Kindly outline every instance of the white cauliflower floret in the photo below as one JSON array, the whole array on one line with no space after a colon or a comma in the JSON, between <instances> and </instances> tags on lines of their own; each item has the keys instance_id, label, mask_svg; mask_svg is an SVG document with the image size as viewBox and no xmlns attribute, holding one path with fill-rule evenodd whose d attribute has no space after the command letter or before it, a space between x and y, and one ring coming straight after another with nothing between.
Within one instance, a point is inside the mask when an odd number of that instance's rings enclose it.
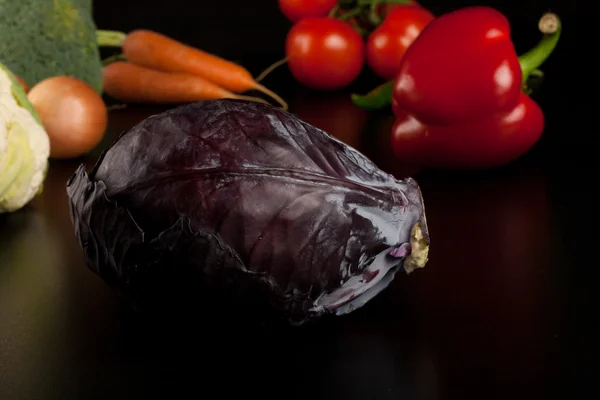
<instances>
[{"instance_id":1,"label":"white cauliflower floret","mask_svg":"<svg viewBox=\"0 0 600 400\"><path fill-rule=\"evenodd\" d=\"M47 134L21 88L13 85L18 85L1 64L0 66L0 213L16 211L21 208L34 198L41 190L46 174L50 149L50 142Z\"/></svg>"}]
</instances>

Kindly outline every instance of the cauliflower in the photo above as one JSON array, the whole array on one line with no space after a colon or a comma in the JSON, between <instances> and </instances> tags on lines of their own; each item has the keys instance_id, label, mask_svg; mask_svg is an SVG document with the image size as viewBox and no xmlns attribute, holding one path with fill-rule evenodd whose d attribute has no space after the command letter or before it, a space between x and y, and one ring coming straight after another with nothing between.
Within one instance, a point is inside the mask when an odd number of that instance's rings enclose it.
<instances>
[{"instance_id":1,"label":"cauliflower","mask_svg":"<svg viewBox=\"0 0 600 400\"><path fill-rule=\"evenodd\" d=\"M16 211L25 205L41 192L47 169L50 150L50 143L49 138L38 116L20 85L16 81L15 77L7 68L0 64L0 213Z\"/></svg>"}]
</instances>

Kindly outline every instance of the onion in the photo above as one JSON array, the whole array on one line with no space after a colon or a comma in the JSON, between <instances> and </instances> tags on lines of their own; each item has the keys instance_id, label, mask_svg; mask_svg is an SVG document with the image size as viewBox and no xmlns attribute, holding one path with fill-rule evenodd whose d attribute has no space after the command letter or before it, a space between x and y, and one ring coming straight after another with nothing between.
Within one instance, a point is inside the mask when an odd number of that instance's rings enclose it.
<instances>
[{"instance_id":1,"label":"onion","mask_svg":"<svg viewBox=\"0 0 600 400\"><path fill-rule=\"evenodd\" d=\"M75 158L84 155L94 148L102 139L106 130L108 115L107 109L101 97L92 87L82 80L65 76L56 76L44 80L33 86L27 94L30 101L38 113L50 139L51 148L50 153L50 158Z\"/></svg>"}]
</instances>

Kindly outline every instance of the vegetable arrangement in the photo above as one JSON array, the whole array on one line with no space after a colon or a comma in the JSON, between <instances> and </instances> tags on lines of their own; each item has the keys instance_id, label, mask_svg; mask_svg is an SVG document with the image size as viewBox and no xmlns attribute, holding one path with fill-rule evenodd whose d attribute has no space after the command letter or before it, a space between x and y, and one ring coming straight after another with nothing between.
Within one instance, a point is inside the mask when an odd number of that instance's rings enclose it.
<instances>
[{"instance_id":1,"label":"vegetable arrangement","mask_svg":"<svg viewBox=\"0 0 600 400\"><path fill-rule=\"evenodd\" d=\"M399 162L412 168L493 168L512 162L530 150L540 138L544 129L544 116L542 110L530 97L529 78L543 75L538 68L552 52L558 41L562 28L560 19L553 13L544 14L538 25L545 38L535 48L518 58L511 40L509 20L494 8L480 6L467 7L436 17L414 1L394 0L323 1L319 0L279 0L280 11L294 24L287 35L284 59L274 64L263 76L280 65L287 63L291 73L302 85L319 90L336 90L346 87L356 80L365 64L378 76L388 81L365 95L352 94L354 105L370 111L391 106L397 119L392 131L391 146Z\"/></svg>"},{"instance_id":2,"label":"vegetable arrangement","mask_svg":"<svg viewBox=\"0 0 600 400\"><path fill-rule=\"evenodd\" d=\"M256 90L268 95L287 110L287 104L283 99L267 88L255 81L250 72L242 66L217 56L187 45L159 33L147 30L139 29L126 34L112 31L98 31L98 41L122 48L124 58L129 62L142 68L133 69L124 67L122 62L104 74L104 83L107 94L119 100L129 101L138 94L141 102L179 103L201 100L223 98L252 99L264 102L264 100L234 94L252 90ZM182 91L183 86L175 84L174 91L170 91L169 76L149 73L153 70L168 73L187 74L203 78L204 84L197 80L193 83L189 92ZM131 87L123 86L131 79L136 80L135 75L150 84L149 75L155 78L167 79L167 83L157 82L161 86L151 93L159 96L147 98L148 92L136 92L143 89L139 83L133 83ZM120 95L129 92L126 99L122 99ZM160 91L168 91L163 98Z\"/></svg>"},{"instance_id":3,"label":"vegetable arrangement","mask_svg":"<svg viewBox=\"0 0 600 400\"><path fill-rule=\"evenodd\" d=\"M391 79L398 70L403 54L423 29L434 17L430 12L413 0L342 0L336 1L314 0L279 0L280 11L294 24L286 36L285 58L275 63L260 76L259 81L277 67L287 63L292 74L298 82L308 87L319 90L337 90L346 87L356 80L366 64L377 75L384 79Z\"/></svg>"},{"instance_id":4,"label":"vegetable arrangement","mask_svg":"<svg viewBox=\"0 0 600 400\"><path fill-rule=\"evenodd\" d=\"M488 7L469 7L445 14L432 21L406 53L394 81L385 84L365 96L354 96L355 103L361 107L376 108L391 104L397 119L392 131L392 148L402 162L426 167L449 168L490 168L504 165L525 154L540 138L544 128L544 116L542 110L529 96L529 77L541 74L537 69L553 51L561 34L561 22L555 14L547 13L539 20L539 28L545 36L535 48L518 58L511 39L509 22L500 12ZM453 31L452 46L447 43L448 31Z\"/></svg>"},{"instance_id":5,"label":"vegetable arrangement","mask_svg":"<svg viewBox=\"0 0 600 400\"><path fill-rule=\"evenodd\" d=\"M46 137L49 141L49 158L65 158L78 157L85 154L100 142L107 125L107 110L102 98L102 66L99 49L102 44L97 42L96 27L91 14L91 0L24 0L0 2L0 26L4 35L0 47L0 61L11 71L22 88L30 105L35 109L44 128ZM0 180L7 173L0 169Z\"/></svg>"},{"instance_id":6,"label":"vegetable arrangement","mask_svg":"<svg viewBox=\"0 0 600 400\"><path fill-rule=\"evenodd\" d=\"M254 90L269 96L287 110L287 103L276 94L256 81L244 67L214 55L186 45L159 33L141 29L125 34L120 32L97 30L91 12L91 0L25 0L0 2L0 26L4 35L0 47L0 60L3 70L22 89L17 97L27 96L20 104L34 109L44 129L44 136L49 142L49 158L75 158L85 155L99 144L105 133L108 122L108 110L102 95L127 103L177 104L207 99L230 98L266 102L263 98L243 95L243 92ZM3 137L3 147L0 156L0 166L6 168L7 163L16 161L12 138ZM102 61L100 57L100 47L122 48L123 55ZM1 188L6 189L15 177L11 173L21 164L15 164L14 170L0 169ZM38 169L29 156L30 168ZM11 152L6 152L6 143L10 143ZM43 145L39 151L44 154Z\"/></svg>"},{"instance_id":7,"label":"vegetable arrangement","mask_svg":"<svg viewBox=\"0 0 600 400\"><path fill-rule=\"evenodd\" d=\"M529 80L555 48L563 28L557 15L548 12L538 23L544 37L537 47L519 58L511 41L509 21L495 9L480 6L463 8L437 17L413 0L278 0L281 11L293 24L286 37L284 57L255 78L245 67L145 28L125 33L95 29L89 0L0 2L0 22L6 37L0 50L0 112L0 213L18 210L40 192L50 158L81 157L99 144L107 128L108 111L102 95L127 103L186 104L148 118L124 134L104 152L89 175L82 164L67 184L71 219L88 266L136 307L153 307L170 297L206 290L262 300L297 324L328 314L341 315L359 308L383 290L402 267L408 273L427 264L430 244L421 192L412 177L400 181L382 170L355 149L287 112L288 104L260 82L274 69L286 63L297 82L316 90L339 90L352 84L366 67L386 82L365 95L352 94L353 104L369 111L391 106L396 119L390 144L399 162L419 168L489 168L504 165L525 154L540 138L544 128L544 113L530 96ZM101 62L98 48L105 46L120 49L122 54ZM8 22L20 15L30 35ZM248 95L251 90L267 96L281 107L277 108L261 97ZM58 54L64 57L55 63L41 62Z\"/></svg>"},{"instance_id":8,"label":"vegetable arrangement","mask_svg":"<svg viewBox=\"0 0 600 400\"><path fill-rule=\"evenodd\" d=\"M181 308L181 302L213 290L221 296L209 302L240 295L241 304L255 301L272 307L295 324L329 314L342 315L361 307L386 287L401 267L408 273L425 265L428 257L429 239L422 197L417 183L413 179L399 180L381 170L358 151L281 109L262 103L230 99L202 101L178 107L146 119L121 136L102 156L89 175L82 164L68 183L67 191L75 231L89 267L136 307L143 309L167 304Z\"/></svg>"}]
</instances>

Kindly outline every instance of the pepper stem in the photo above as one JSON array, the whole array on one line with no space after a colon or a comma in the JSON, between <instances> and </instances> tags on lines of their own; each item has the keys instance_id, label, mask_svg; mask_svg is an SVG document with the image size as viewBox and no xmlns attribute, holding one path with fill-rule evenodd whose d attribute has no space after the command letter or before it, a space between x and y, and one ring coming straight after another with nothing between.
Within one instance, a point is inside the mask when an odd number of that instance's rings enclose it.
<instances>
[{"instance_id":1,"label":"pepper stem","mask_svg":"<svg viewBox=\"0 0 600 400\"><path fill-rule=\"evenodd\" d=\"M558 16L553 13L546 13L541 18L538 24L538 28L544 35L543 39L539 42L537 46L519 57L519 61L522 72L522 81L524 87L532 74L535 75L538 67L550 56L557 44L562 30L562 24Z\"/></svg>"}]
</instances>

